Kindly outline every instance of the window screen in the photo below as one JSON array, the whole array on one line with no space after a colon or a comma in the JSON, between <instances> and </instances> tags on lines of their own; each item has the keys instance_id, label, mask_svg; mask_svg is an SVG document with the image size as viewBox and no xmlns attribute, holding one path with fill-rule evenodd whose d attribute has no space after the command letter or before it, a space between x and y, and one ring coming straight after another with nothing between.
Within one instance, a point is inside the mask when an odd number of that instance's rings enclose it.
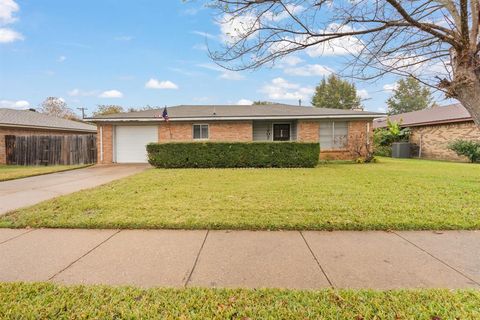
<instances>
[{"instance_id":1,"label":"window screen","mask_svg":"<svg viewBox=\"0 0 480 320\"><path fill-rule=\"evenodd\" d=\"M347 147L348 137L348 122L336 122L324 122L320 123L320 143L321 149L327 150L344 149Z\"/></svg>"},{"instance_id":2,"label":"window screen","mask_svg":"<svg viewBox=\"0 0 480 320\"><path fill-rule=\"evenodd\" d=\"M194 124L193 127L193 138L196 139L208 139L209 137L209 126L205 124L199 125L201 124Z\"/></svg>"}]
</instances>

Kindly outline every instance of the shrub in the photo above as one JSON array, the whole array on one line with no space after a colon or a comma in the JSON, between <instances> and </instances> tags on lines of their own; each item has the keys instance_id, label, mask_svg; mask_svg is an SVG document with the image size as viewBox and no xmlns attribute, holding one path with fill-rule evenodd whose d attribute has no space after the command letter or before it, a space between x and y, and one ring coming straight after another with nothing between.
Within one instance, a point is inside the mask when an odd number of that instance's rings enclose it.
<instances>
[{"instance_id":1,"label":"shrub","mask_svg":"<svg viewBox=\"0 0 480 320\"><path fill-rule=\"evenodd\" d=\"M224 168L247 167L314 167L318 164L320 148L318 143L278 142L249 142L245 143L237 142L190 142L186 143L152 143L147 146L147 150L150 164L159 168Z\"/></svg>"},{"instance_id":2,"label":"shrub","mask_svg":"<svg viewBox=\"0 0 480 320\"><path fill-rule=\"evenodd\" d=\"M460 156L466 156L472 163L476 162L480 162L480 142L464 140L456 140L451 143L450 143L448 147L455 152Z\"/></svg>"},{"instance_id":3,"label":"shrub","mask_svg":"<svg viewBox=\"0 0 480 320\"><path fill-rule=\"evenodd\" d=\"M392 151L391 149L392 143L397 142L408 142L411 132L409 128L401 128L401 123L400 123L387 119L387 128L380 128L375 130L374 135L374 151L375 155L382 156L391 156Z\"/></svg>"}]
</instances>

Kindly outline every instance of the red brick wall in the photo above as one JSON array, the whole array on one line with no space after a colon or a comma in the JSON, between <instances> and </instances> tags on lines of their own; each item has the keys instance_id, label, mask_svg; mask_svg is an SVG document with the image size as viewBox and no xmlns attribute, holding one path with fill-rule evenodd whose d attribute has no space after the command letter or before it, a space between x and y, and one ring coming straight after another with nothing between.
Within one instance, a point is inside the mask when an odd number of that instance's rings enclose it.
<instances>
[{"instance_id":1,"label":"red brick wall","mask_svg":"<svg viewBox=\"0 0 480 320\"><path fill-rule=\"evenodd\" d=\"M318 142L319 140L319 134L320 122L317 120L298 120L297 125L297 141L302 142Z\"/></svg>"},{"instance_id":2,"label":"red brick wall","mask_svg":"<svg viewBox=\"0 0 480 320\"><path fill-rule=\"evenodd\" d=\"M97 162L101 164L108 164L113 162L113 125L109 124L98 124L97 129ZM100 139L103 139L103 143L101 143ZM103 156L102 153L102 146L103 148Z\"/></svg>"},{"instance_id":3,"label":"red brick wall","mask_svg":"<svg viewBox=\"0 0 480 320\"><path fill-rule=\"evenodd\" d=\"M480 129L475 125L473 121L455 123L431 125L427 126L411 127L411 131L410 142L422 147L422 158L431 159L461 161L467 162L469 160L465 157L461 157L448 148L449 143L458 139L480 141Z\"/></svg>"},{"instance_id":4,"label":"red brick wall","mask_svg":"<svg viewBox=\"0 0 480 320\"><path fill-rule=\"evenodd\" d=\"M253 141L253 132L252 121L222 121L220 122L196 122L194 123L209 124L209 141ZM159 142L184 141L193 141L193 122L171 122L159 124Z\"/></svg>"},{"instance_id":5,"label":"red brick wall","mask_svg":"<svg viewBox=\"0 0 480 320\"><path fill-rule=\"evenodd\" d=\"M6 164L6 159L5 136L8 135L24 136L35 135L72 135L89 134L93 134L89 131L88 133L84 132L66 131L52 130L34 129L22 128L4 127L0 127L0 164Z\"/></svg>"}]
</instances>

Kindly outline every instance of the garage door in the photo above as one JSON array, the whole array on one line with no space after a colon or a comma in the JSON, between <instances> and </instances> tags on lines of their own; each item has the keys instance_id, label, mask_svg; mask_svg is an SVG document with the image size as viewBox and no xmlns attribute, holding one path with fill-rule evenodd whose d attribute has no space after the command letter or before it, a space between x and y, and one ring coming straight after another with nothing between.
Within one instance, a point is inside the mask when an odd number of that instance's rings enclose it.
<instances>
[{"instance_id":1,"label":"garage door","mask_svg":"<svg viewBox=\"0 0 480 320\"><path fill-rule=\"evenodd\" d=\"M116 143L116 162L121 163L147 163L147 158L146 145L151 142L158 142L158 126L116 126L115 139Z\"/></svg>"}]
</instances>

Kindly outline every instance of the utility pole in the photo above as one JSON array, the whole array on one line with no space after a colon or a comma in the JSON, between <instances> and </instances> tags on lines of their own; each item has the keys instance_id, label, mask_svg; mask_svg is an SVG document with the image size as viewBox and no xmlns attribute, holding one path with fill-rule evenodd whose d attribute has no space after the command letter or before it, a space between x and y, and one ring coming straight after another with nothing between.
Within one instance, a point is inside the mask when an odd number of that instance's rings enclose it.
<instances>
[{"instance_id":1,"label":"utility pole","mask_svg":"<svg viewBox=\"0 0 480 320\"><path fill-rule=\"evenodd\" d=\"M86 118L85 117L85 110L87 110L87 108L83 107L81 107L76 109L81 110L82 114L82 119Z\"/></svg>"}]
</instances>

